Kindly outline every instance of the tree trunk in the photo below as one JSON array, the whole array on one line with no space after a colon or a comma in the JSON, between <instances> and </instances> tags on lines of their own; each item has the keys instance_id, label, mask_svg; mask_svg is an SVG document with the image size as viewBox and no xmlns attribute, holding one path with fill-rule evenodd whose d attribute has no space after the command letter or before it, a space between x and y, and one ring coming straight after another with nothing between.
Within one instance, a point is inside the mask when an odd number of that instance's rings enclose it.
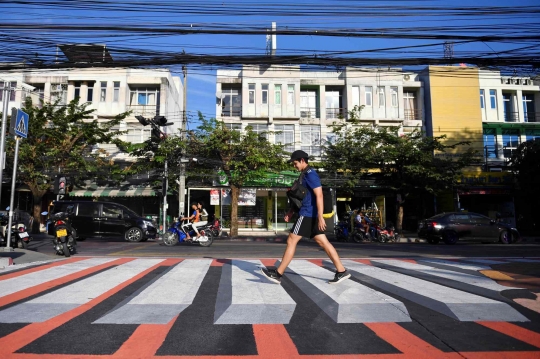
<instances>
[{"instance_id":1,"label":"tree trunk","mask_svg":"<svg viewBox=\"0 0 540 359\"><path fill-rule=\"evenodd\" d=\"M398 233L402 233L403 225L403 217L404 211L403 204L402 202L398 202L398 209L397 218L396 229Z\"/></svg>"},{"instance_id":2,"label":"tree trunk","mask_svg":"<svg viewBox=\"0 0 540 359\"><path fill-rule=\"evenodd\" d=\"M231 212L230 231L230 235L231 237L239 235L238 234L238 201L240 189L237 187L233 185L231 185Z\"/></svg>"},{"instance_id":3,"label":"tree trunk","mask_svg":"<svg viewBox=\"0 0 540 359\"><path fill-rule=\"evenodd\" d=\"M33 214L32 212L33 220L33 224L30 230L32 234L36 234L40 233L40 227L42 207L41 208L42 203L42 199L45 194L48 191L40 189L36 184L32 183L26 183L30 188L33 198Z\"/></svg>"}]
</instances>

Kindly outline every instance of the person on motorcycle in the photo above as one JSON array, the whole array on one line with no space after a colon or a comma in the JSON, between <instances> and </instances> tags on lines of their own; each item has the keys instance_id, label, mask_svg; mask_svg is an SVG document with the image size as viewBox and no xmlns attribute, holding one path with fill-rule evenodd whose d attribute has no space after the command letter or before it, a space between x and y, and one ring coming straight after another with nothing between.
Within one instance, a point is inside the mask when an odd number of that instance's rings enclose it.
<instances>
[{"instance_id":1,"label":"person on motorcycle","mask_svg":"<svg viewBox=\"0 0 540 359\"><path fill-rule=\"evenodd\" d=\"M376 229L372 220L366 215L361 212L363 226L366 233L368 233L374 240L376 237Z\"/></svg>"},{"instance_id":2,"label":"person on motorcycle","mask_svg":"<svg viewBox=\"0 0 540 359\"><path fill-rule=\"evenodd\" d=\"M193 202L191 206L192 210L192 215L188 217L184 217L180 219L181 221L186 220L187 220L191 221L192 225L192 227L195 227L195 223L198 223L200 220L200 215L197 202ZM187 235L186 240L191 240L191 238L188 230L186 234ZM197 230L194 231L198 234Z\"/></svg>"},{"instance_id":3,"label":"person on motorcycle","mask_svg":"<svg viewBox=\"0 0 540 359\"><path fill-rule=\"evenodd\" d=\"M200 217L199 219L200 219L197 223L193 223L192 227L195 232L197 236L198 239L200 236L198 229L198 228L207 224L208 222L208 214L205 208L204 207L204 202L200 201L198 202L197 203L197 209L199 213Z\"/></svg>"}]
</instances>

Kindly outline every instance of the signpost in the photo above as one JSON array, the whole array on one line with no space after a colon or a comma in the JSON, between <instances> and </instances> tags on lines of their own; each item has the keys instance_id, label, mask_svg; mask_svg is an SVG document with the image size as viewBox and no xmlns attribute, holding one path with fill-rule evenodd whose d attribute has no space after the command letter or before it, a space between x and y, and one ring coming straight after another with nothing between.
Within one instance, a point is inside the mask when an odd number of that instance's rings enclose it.
<instances>
[{"instance_id":1,"label":"signpost","mask_svg":"<svg viewBox=\"0 0 540 359\"><path fill-rule=\"evenodd\" d=\"M7 230L7 242L5 251L12 251L10 242L11 240L11 230L13 222L13 217L14 199L18 161L18 155L20 142L21 138L27 138L28 132L29 116L23 111L17 108L16 114L12 113L12 118L10 126L10 133L14 135L16 140L14 159L12 179L9 212L9 218Z\"/></svg>"}]
</instances>

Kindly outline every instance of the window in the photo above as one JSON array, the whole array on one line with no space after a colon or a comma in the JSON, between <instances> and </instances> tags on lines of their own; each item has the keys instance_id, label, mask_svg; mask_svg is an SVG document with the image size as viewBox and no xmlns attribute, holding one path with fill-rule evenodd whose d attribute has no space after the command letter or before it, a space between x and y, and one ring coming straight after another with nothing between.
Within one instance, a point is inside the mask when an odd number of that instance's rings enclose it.
<instances>
[{"instance_id":1,"label":"window","mask_svg":"<svg viewBox=\"0 0 540 359\"><path fill-rule=\"evenodd\" d=\"M114 82L113 97L113 102L117 102L119 101L120 83L121 82Z\"/></svg>"},{"instance_id":2,"label":"window","mask_svg":"<svg viewBox=\"0 0 540 359\"><path fill-rule=\"evenodd\" d=\"M4 100L3 99L4 88L8 88L11 90L9 98L9 101L15 101L16 92L17 82L0 82L0 101Z\"/></svg>"},{"instance_id":3,"label":"window","mask_svg":"<svg viewBox=\"0 0 540 359\"><path fill-rule=\"evenodd\" d=\"M325 92L326 104L326 113L327 119L334 119L338 118L343 115L340 108L341 102L341 95L340 91L329 90Z\"/></svg>"},{"instance_id":4,"label":"window","mask_svg":"<svg viewBox=\"0 0 540 359\"><path fill-rule=\"evenodd\" d=\"M294 152L295 148L294 143L294 125L274 125L274 129L276 133L275 136L275 143L285 145L284 150L288 152Z\"/></svg>"},{"instance_id":5,"label":"window","mask_svg":"<svg viewBox=\"0 0 540 359\"><path fill-rule=\"evenodd\" d=\"M295 101L295 94L294 85L288 85L288 94L287 103L291 105L294 105Z\"/></svg>"},{"instance_id":6,"label":"window","mask_svg":"<svg viewBox=\"0 0 540 359\"><path fill-rule=\"evenodd\" d=\"M523 106L523 110L525 122L537 122L536 119L535 109L534 102L534 96L531 94L523 94L522 98Z\"/></svg>"},{"instance_id":7,"label":"window","mask_svg":"<svg viewBox=\"0 0 540 359\"><path fill-rule=\"evenodd\" d=\"M504 118L505 122L516 122L518 119L518 113L514 111L514 104L513 99L512 101L513 95L510 93L503 93L503 102Z\"/></svg>"},{"instance_id":8,"label":"window","mask_svg":"<svg viewBox=\"0 0 540 359\"><path fill-rule=\"evenodd\" d=\"M484 157L487 158L498 158L498 154L497 137L496 129L494 128L485 128L483 131L484 153Z\"/></svg>"},{"instance_id":9,"label":"window","mask_svg":"<svg viewBox=\"0 0 540 359\"><path fill-rule=\"evenodd\" d=\"M255 84L248 84L248 88L249 92L248 91L249 100L249 104L254 104L255 102Z\"/></svg>"},{"instance_id":10,"label":"window","mask_svg":"<svg viewBox=\"0 0 540 359\"><path fill-rule=\"evenodd\" d=\"M512 155L519 145L520 141L520 133L518 129L502 129L503 149L503 153L504 157L508 159L512 157Z\"/></svg>"},{"instance_id":11,"label":"window","mask_svg":"<svg viewBox=\"0 0 540 359\"><path fill-rule=\"evenodd\" d=\"M302 118L319 118L319 112L317 106L317 92L313 90L301 90L300 95L300 113Z\"/></svg>"},{"instance_id":12,"label":"window","mask_svg":"<svg viewBox=\"0 0 540 359\"><path fill-rule=\"evenodd\" d=\"M321 131L320 126L302 125L304 126L300 126L301 132L301 150L302 150L313 156L321 156Z\"/></svg>"},{"instance_id":13,"label":"window","mask_svg":"<svg viewBox=\"0 0 540 359\"><path fill-rule=\"evenodd\" d=\"M391 101L392 107L398 107L398 88L396 87L391 87Z\"/></svg>"},{"instance_id":14,"label":"window","mask_svg":"<svg viewBox=\"0 0 540 359\"><path fill-rule=\"evenodd\" d=\"M257 133L261 137L267 139L268 137L268 125L264 124L249 124L252 128L253 132Z\"/></svg>"},{"instance_id":15,"label":"window","mask_svg":"<svg viewBox=\"0 0 540 359\"><path fill-rule=\"evenodd\" d=\"M222 90L222 94L223 98L222 103L222 116L231 117L237 117L241 116L241 90L237 87L230 87L223 84Z\"/></svg>"},{"instance_id":16,"label":"window","mask_svg":"<svg viewBox=\"0 0 540 359\"><path fill-rule=\"evenodd\" d=\"M482 88L480 91L480 104L482 109L486 108L485 107L485 92Z\"/></svg>"},{"instance_id":17,"label":"window","mask_svg":"<svg viewBox=\"0 0 540 359\"><path fill-rule=\"evenodd\" d=\"M134 115L141 115L147 117L151 117L159 115L160 109L160 90L158 86L142 86L140 87L130 87L130 105Z\"/></svg>"},{"instance_id":18,"label":"window","mask_svg":"<svg viewBox=\"0 0 540 359\"><path fill-rule=\"evenodd\" d=\"M526 140L526 141L539 140L540 140L540 130L530 129L529 130L525 130Z\"/></svg>"},{"instance_id":19,"label":"window","mask_svg":"<svg viewBox=\"0 0 540 359\"><path fill-rule=\"evenodd\" d=\"M371 86L367 86L365 89L365 106L372 106L372 93L373 89Z\"/></svg>"},{"instance_id":20,"label":"window","mask_svg":"<svg viewBox=\"0 0 540 359\"><path fill-rule=\"evenodd\" d=\"M470 222L470 218L469 215L465 214L455 214L450 216L450 221L454 223L468 223Z\"/></svg>"},{"instance_id":21,"label":"window","mask_svg":"<svg viewBox=\"0 0 540 359\"><path fill-rule=\"evenodd\" d=\"M274 89L275 99L275 105L281 105L281 85L275 85L275 91Z\"/></svg>"},{"instance_id":22,"label":"window","mask_svg":"<svg viewBox=\"0 0 540 359\"><path fill-rule=\"evenodd\" d=\"M81 82L75 82L74 85L74 99L80 99Z\"/></svg>"},{"instance_id":23,"label":"window","mask_svg":"<svg viewBox=\"0 0 540 359\"><path fill-rule=\"evenodd\" d=\"M226 122L225 127L229 129L229 130L240 131L242 130L242 125L237 123L227 123Z\"/></svg>"},{"instance_id":24,"label":"window","mask_svg":"<svg viewBox=\"0 0 540 359\"><path fill-rule=\"evenodd\" d=\"M100 98L100 102L105 102L106 100L106 94L107 86L107 82L101 82Z\"/></svg>"},{"instance_id":25,"label":"window","mask_svg":"<svg viewBox=\"0 0 540 359\"><path fill-rule=\"evenodd\" d=\"M404 101L404 110L405 120L420 120L419 115L416 110L416 102L415 93L413 92L405 92L403 93Z\"/></svg>"},{"instance_id":26,"label":"window","mask_svg":"<svg viewBox=\"0 0 540 359\"><path fill-rule=\"evenodd\" d=\"M57 100L59 105L65 105L67 101L67 89L68 85L66 84L60 84L54 83L52 84L51 85L51 93L50 98L51 96L51 103L55 103Z\"/></svg>"},{"instance_id":27,"label":"window","mask_svg":"<svg viewBox=\"0 0 540 359\"><path fill-rule=\"evenodd\" d=\"M138 128L134 129L128 129L126 135L126 141L130 143L136 144L144 142L142 136L142 129Z\"/></svg>"},{"instance_id":28,"label":"window","mask_svg":"<svg viewBox=\"0 0 540 359\"><path fill-rule=\"evenodd\" d=\"M102 216L104 217L111 218L122 218L122 214L123 212L121 208L110 204L103 204L102 212Z\"/></svg>"},{"instance_id":29,"label":"window","mask_svg":"<svg viewBox=\"0 0 540 359\"><path fill-rule=\"evenodd\" d=\"M268 104L268 84L262 84L262 104Z\"/></svg>"},{"instance_id":30,"label":"window","mask_svg":"<svg viewBox=\"0 0 540 359\"><path fill-rule=\"evenodd\" d=\"M480 215L474 214L470 214L470 218L472 222L473 223L483 225L490 225L491 223L491 219Z\"/></svg>"},{"instance_id":31,"label":"window","mask_svg":"<svg viewBox=\"0 0 540 359\"><path fill-rule=\"evenodd\" d=\"M93 217L98 215L97 210L97 206L99 205L92 203L94 202L82 202L78 204L78 209L77 216L82 217Z\"/></svg>"},{"instance_id":32,"label":"window","mask_svg":"<svg viewBox=\"0 0 540 359\"><path fill-rule=\"evenodd\" d=\"M360 96L359 87L357 86L353 86L352 89L352 104L353 108L357 106L359 107L360 105Z\"/></svg>"},{"instance_id":33,"label":"window","mask_svg":"<svg viewBox=\"0 0 540 359\"><path fill-rule=\"evenodd\" d=\"M490 90L490 99L491 109L497 109L496 90L491 89L493 90Z\"/></svg>"},{"instance_id":34,"label":"window","mask_svg":"<svg viewBox=\"0 0 540 359\"><path fill-rule=\"evenodd\" d=\"M89 85L88 83L87 96L87 102L93 102L93 94L94 90L93 85L91 82Z\"/></svg>"},{"instance_id":35,"label":"window","mask_svg":"<svg viewBox=\"0 0 540 359\"><path fill-rule=\"evenodd\" d=\"M378 87L378 97L379 107L385 107L385 94L384 87Z\"/></svg>"}]
</instances>

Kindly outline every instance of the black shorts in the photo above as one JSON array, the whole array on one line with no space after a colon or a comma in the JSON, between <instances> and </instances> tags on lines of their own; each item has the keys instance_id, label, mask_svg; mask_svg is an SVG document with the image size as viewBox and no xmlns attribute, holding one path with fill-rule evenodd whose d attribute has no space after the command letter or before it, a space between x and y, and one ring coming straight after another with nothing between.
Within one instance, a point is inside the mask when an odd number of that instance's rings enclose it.
<instances>
[{"instance_id":1,"label":"black shorts","mask_svg":"<svg viewBox=\"0 0 540 359\"><path fill-rule=\"evenodd\" d=\"M290 233L304 237L308 238L312 238L316 236L325 233L318 228L318 217L311 217L299 216L299 217L294 224L291 229Z\"/></svg>"}]
</instances>

